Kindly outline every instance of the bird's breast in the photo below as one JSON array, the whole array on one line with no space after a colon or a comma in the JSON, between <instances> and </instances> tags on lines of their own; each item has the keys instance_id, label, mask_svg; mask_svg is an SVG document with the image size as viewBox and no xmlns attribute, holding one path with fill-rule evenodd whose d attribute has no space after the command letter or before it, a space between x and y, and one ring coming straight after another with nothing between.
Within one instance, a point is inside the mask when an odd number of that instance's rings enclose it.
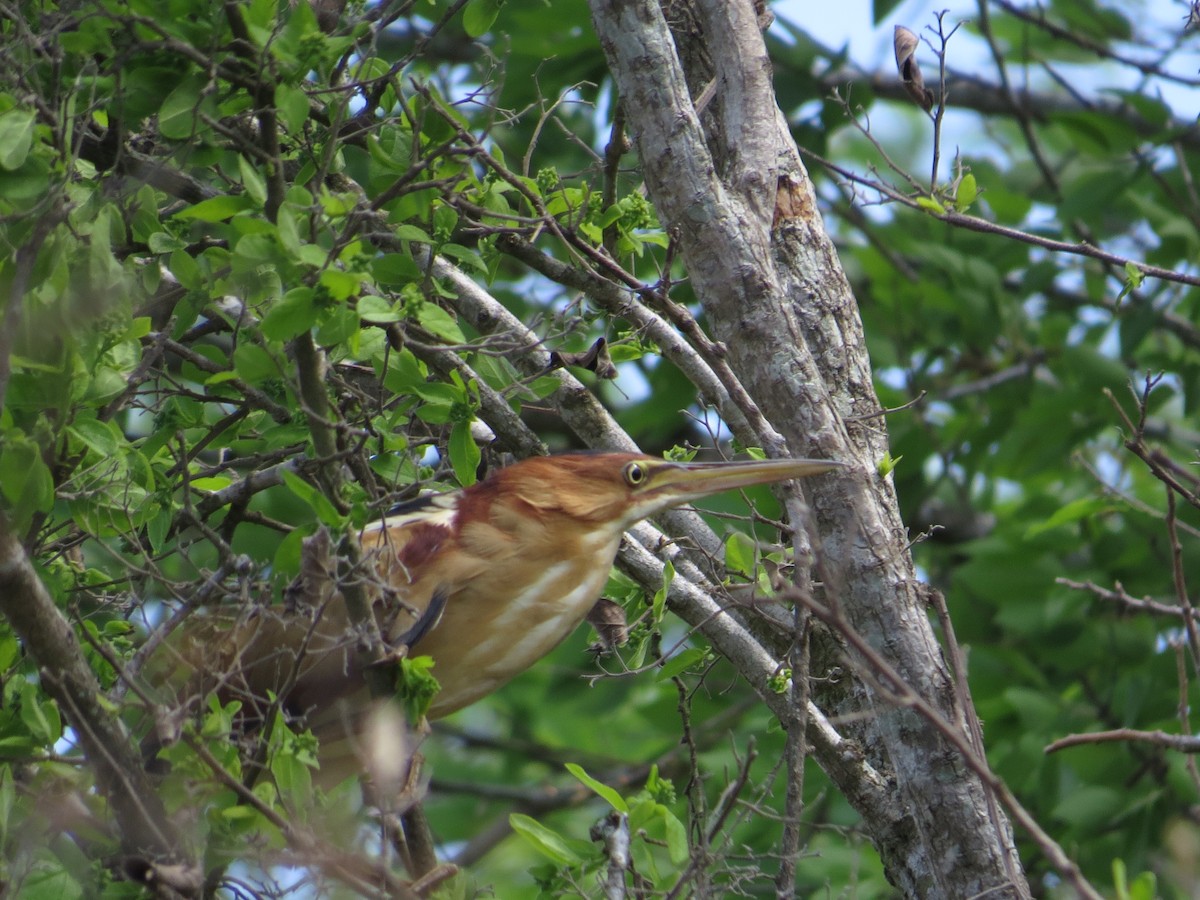
<instances>
[{"instance_id":1,"label":"bird's breast","mask_svg":"<svg viewBox=\"0 0 1200 900\"><path fill-rule=\"evenodd\" d=\"M449 596L442 622L415 649L417 653L431 655L435 661L434 674L443 686L430 711L432 718L448 714L493 691L549 653L580 624L604 588L621 536L588 535L570 548L572 552L549 559L494 559L488 572Z\"/></svg>"}]
</instances>

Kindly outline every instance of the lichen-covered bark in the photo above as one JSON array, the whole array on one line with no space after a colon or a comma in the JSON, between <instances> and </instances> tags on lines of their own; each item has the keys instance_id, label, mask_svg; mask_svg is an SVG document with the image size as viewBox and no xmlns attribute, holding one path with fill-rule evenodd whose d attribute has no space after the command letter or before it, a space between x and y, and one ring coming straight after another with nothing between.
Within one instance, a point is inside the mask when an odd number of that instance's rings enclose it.
<instances>
[{"instance_id":1,"label":"lichen-covered bark","mask_svg":"<svg viewBox=\"0 0 1200 900\"><path fill-rule=\"evenodd\" d=\"M755 10L749 0L698 0L670 5L673 36L658 3L651 0L592 0L593 17L636 141L649 191L664 223L675 235L713 335L726 345L730 366L786 443L774 451L855 461L851 474L817 480L807 495L819 527L826 596L922 697L951 722L965 728L914 571L891 483L876 470L888 443L854 299L817 210L811 186L773 97L771 71ZM894 792L853 795L892 880L907 896L961 898L987 891L996 898L1029 894L1013 850L1009 825L941 733L908 709L895 708L857 680L850 691L823 700L838 705L827 713L864 712L852 732L871 766L895 784ZM711 99L702 123L692 98L711 83ZM837 765L815 745L816 757L837 782ZM696 42L704 52L687 52L686 74L676 49Z\"/></svg>"}]
</instances>

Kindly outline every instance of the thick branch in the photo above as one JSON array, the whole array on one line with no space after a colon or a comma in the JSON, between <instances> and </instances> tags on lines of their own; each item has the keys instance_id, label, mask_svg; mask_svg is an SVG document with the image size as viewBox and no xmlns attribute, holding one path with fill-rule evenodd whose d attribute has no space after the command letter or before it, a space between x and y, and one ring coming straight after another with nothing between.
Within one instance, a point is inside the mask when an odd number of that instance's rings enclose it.
<instances>
[{"instance_id":1,"label":"thick branch","mask_svg":"<svg viewBox=\"0 0 1200 900\"><path fill-rule=\"evenodd\" d=\"M719 378L712 365L665 320L632 297L629 292L615 283L581 267L571 266L540 251L529 242L514 236L503 236L499 242L500 248L555 282L581 291L611 314L627 319L658 345L663 355L680 369L699 390L703 400L715 408L734 434L747 445L759 446L761 441L751 433L745 415L731 400L729 392ZM699 328L692 318L688 325Z\"/></svg>"},{"instance_id":2,"label":"thick branch","mask_svg":"<svg viewBox=\"0 0 1200 900\"><path fill-rule=\"evenodd\" d=\"M676 231L687 270L715 336L728 344L730 365L769 419L785 437L791 454L860 461L860 469L811 479L805 487L820 528L824 588L873 647L883 648L907 684L948 720L964 727L955 707L953 686L926 616L891 484L874 470L887 445L854 299L817 210L812 188L774 101L769 66L752 3L699 0L690 5L693 31L671 35L658 4L643 0L592 0L593 18L636 138L649 192L665 226ZM1024 896L1028 892L1019 871L1010 869L1011 835L989 822L984 781L964 767L951 743L910 711L875 703L871 684L859 682L855 693L822 698L859 722L850 729L861 741L869 763L895 780L900 793L871 808L860 807L892 880L909 896L959 897L1006 885L1005 896ZM703 130L686 85L717 83L710 134ZM704 42L712 68L682 73L675 43ZM892 829L887 824L902 815L910 818L907 829Z\"/></svg>"}]
</instances>

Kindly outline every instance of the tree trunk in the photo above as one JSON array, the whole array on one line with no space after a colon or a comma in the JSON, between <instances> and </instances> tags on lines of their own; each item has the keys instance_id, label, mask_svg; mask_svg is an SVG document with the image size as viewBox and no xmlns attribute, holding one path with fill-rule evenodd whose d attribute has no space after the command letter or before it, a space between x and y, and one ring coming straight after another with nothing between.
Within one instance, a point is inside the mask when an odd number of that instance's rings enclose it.
<instances>
[{"instance_id":1,"label":"tree trunk","mask_svg":"<svg viewBox=\"0 0 1200 900\"><path fill-rule=\"evenodd\" d=\"M773 95L770 66L755 9L748 0L694 0L670 4L666 15L654 0L592 0L593 17L638 149L647 185L665 228L674 235L712 335L721 342L731 371L780 434L772 452L853 461L854 469L844 477L818 479L807 495L818 527L825 603L837 607L853 628L898 671L908 686L964 734L966 721L926 612L926 589L915 576L892 485L877 467L889 447L855 301L817 209L812 187ZM1029 896L1008 823L978 777L939 731L910 708L896 707L866 680L855 678L838 694L813 694L823 713L855 722L845 728L868 764L893 790L863 791L860 768L846 781L844 762L829 755L830 742L812 744L818 760L862 815L891 881L910 897Z\"/></svg>"}]
</instances>

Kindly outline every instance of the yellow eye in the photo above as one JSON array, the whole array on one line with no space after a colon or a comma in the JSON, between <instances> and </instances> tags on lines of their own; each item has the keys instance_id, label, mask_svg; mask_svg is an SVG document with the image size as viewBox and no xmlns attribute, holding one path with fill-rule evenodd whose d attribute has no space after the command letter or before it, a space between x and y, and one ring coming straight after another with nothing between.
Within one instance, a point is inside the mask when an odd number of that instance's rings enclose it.
<instances>
[{"instance_id":1,"label":"yellow eye","mask_svg":"<svg viewBox=\"0 0 1200 900\"><path fill-rule=\"evenodd\" d=\"M646 480L647 472L645 466L637 462L630 462L624 467L623 474L625 480L629 486L635 487L641 484Z\"/></svg>"}]
</instances>

